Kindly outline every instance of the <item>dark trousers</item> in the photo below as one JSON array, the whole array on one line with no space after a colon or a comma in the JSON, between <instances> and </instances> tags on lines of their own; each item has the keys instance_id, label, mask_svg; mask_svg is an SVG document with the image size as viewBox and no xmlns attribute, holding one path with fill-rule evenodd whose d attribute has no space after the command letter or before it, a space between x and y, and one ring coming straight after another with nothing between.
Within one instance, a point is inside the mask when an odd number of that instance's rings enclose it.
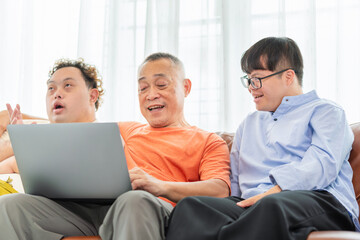
<instances>
[{"instance_id":1,"label":"dark trousers","mask_svg":"<svg viewBox=\"0 0 360 240\"><path fill-rule=\"evenodd\" d=\"M355 228L349 213L333 195L325 191L284 191L279 193L266 196L250 207L246 208L241 208L235 204L243 199L235 197L223 198L201 197L187 197L180 201L171 214L166 239L173 240L185 239L208 240L214 239L221 240L259 240L263 239L274 240L306 240L308 235L313 231L320 230L354 230Z\"/></svg>"}]
</instances>

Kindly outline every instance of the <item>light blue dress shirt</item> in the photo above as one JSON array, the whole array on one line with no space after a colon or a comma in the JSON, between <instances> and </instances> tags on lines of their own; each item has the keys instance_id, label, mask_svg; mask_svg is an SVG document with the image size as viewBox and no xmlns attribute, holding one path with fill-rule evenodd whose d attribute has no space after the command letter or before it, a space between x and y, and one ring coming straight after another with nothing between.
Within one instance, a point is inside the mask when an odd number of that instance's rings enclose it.
<instances>
[{"instance_id":1,"label":"light blue dress shirt","mask_svg":"<svg viewBox=\"0 0 360 240\"><path fill-rule=\"evenodd\" d=\"M242 122L237 131L231 153L231 185L232 195L241 197L245 199L267 191L275 185L279 185L282 190L326 190L335 196L349 212L358 231L360 230L358 219L359 210L355 197L352 181L352 169L348 161L349 156L354 138L353 134L346 120L343 109L331 101L320 99L314 90L306 94L284 97L281 103L275 112L257 111L251 114Z\"/></svg>"}]
</instances>

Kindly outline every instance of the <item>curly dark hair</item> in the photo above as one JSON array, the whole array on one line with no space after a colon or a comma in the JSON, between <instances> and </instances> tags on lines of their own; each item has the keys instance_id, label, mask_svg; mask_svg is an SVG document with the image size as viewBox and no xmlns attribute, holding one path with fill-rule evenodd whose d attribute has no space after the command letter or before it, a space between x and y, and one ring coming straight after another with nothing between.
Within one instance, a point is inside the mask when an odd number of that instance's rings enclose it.
<instances>
[{"instance_id":1,"label":"curly dark hair","mask_svg":"<svg viewBox=\"0 0 360 240\"><path fill-rule=\"evenodd\" d=\"M84 59L80 58L73 60L64 58L60 58L62 59L57 60L51 70L50 70L48 75L50 79L56 71L62 68L67 67L73 67L78 68L81 72L86 84L89 89L93 88L97 89L99 93L99 97L95 103L95 109L98 110L98 108L101 104L103 100L102 97L104 94L103 84L102 79L96 67L93 65L88 64L84 62Z\"/></svg>"}]
</instances>

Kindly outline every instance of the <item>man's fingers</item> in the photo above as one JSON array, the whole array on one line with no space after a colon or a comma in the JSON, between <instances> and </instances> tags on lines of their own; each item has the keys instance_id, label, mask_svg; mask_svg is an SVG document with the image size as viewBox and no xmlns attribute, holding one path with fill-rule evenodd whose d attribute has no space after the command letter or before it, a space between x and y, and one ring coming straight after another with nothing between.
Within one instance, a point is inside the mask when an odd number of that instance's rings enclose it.
<instances>
[{"instance_id":1,"label":"man's fingers","mask_svg":"<svg viewBox=\"0 0 360 240\"><path fill-rule=\"evenodd\" d=\"M8 109L9 111L10 109L9 113L12 112L11 116L10 117L10 124L21 124L23 123L22 119L22 115L20 110L20 106L18 103L15 108L12 110L10 105Z\"/></svg>"},{"instance_id":2,"label":"man's fingers","mask_svg":"<svg viewBox=\"0 0 360 240\"><path fill-rule=\"evenodd\" d=\"M18 103L14 109L13 110L10 104L6 104L9 116L10 122L10 124L16 124L18 120L22 119L21 117L20 106Z\"/></svg>"},{"instance_id":3,"label":"man's fingers","mask_svg":"<svg viewBox=\"0 0 360 240\"><path fill-rule=\"evenodd\" d=\"M18 119L19 112L18 108L15 108L13 111L12 116L11 114L10 120L11 124L16 124L16 123Z\"/></svg>"},{"instance_id":4,"label":"man's fingers","mask_svg":"<svg viewBox=\"0 0 360 240\"><path fill-rule=\"evenodd\" d=\"M129 174L129 175L131 182L132 182L140 178L141 176L141 175L134 173L133 173Z\"/></svg>"},{"instance_id":5,"label":"man's fingers","mask_svg":"<svg viewBox=\"0 0 360 240\"><path fill-rule=\"evenodd\" d=\"M16 124L17 122L17 118L15 117L11 119L10 120L10 124Z\"/></svg>"},{"instance_id":6,"label":"man's fingers","mask_svg":"<svg viewBox=\"0 0 360 240\"><path fill-rule=\"evenodd\" d=\"M131 182L131 183L133 190L143 190L144 188L144 184L145 184L143 180L141 179L137 179Z\"/></svg>"},{"instance_id":7,"label":"man's fingers","mask_svg":"<svg viewBox=\"0 0 360 240\"><path fill-rule=\"evenodd\" d=\"M21 119L22 119L22 113L21 115L20 105L18 104L16 104L16 108L19 115L18 118Z\"/></svg>"},{"instance_id":8,"label":"man's fingers","mask_svg":"<svg viewBox=\"0 0 360 240\"><path fill-rule=\"evenodd\" d=\"M13 112L13 110L10 104L7 103L6 105L9 116L10 120L11 119Z\"/></svg>"},{"instance_id":9,"label":"man's fingers","mask_svg":"<svg viewBox=\"0 0 360 240\"><path fill-rule=\"evenodd\" d=\"M129 174L132 175L136 174L137 175L145 176L148 174L140 168L139 167L135 167L133 168L130 170L129 169Z\"/></svg>"},{"instance_id":10,"label":"man's fingers","mask_svg":"<svg viewBox=\"0 0 360 240\"><path fill-rule=\"evenodd\" d=\"M6 105L9 115L10 116L11 115L13 111L11 106L8 102Z\"/></svg>"},{"instance_id":11,"label":"man's fingers","mask_svg":"<svg viewBox=\"0 0 360 240\"><path fill-rule=\"evenodd\" d=\"M257 200L256 199L252 197L252 198L247 199L236 203L238 206L243 207L243 208L252 206Z\"/></svg>"},{"instance_id":12,"label":"man's fingers","mask_svg":"<svg viewBox=\"0 0 360 240\"><path fill-rule=\"evenodd\" d=\"M129 169L129 173L133 174L131 173L137 173L141 171L142 170L138 167L136 167L132 168L130 171Z\"/></svg>"},{"instance_id":13,"label":"man's fingers","mask_svg":"<svg viewBox=\"0 0 360 240\"><path fill-rule=\"evenodd\" d=\"M21 105L17 104L15 110L16 110L17 118L20 120L22 120L22 116L20 108L20 106Z\"/></svg>"},{"instance_id":14,"label":"man's fingers","mask_svg":"<svg viewBox=\"0 0 360 240\"><path fill-rule=\"evenodd\" d=\"M243 200L243 201L238 202L235 204L243 208L247 207L248 205L246 201L247 200Z\"/></svg>"}]
</instances>

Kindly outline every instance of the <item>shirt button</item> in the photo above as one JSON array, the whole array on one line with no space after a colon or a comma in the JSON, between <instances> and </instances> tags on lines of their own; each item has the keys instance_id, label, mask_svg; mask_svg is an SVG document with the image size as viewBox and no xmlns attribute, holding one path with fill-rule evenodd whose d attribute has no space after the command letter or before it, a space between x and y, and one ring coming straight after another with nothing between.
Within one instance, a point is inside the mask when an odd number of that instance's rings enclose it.
<instances>
[{"instance_id":1,"label":"shirt button","mask_svg":"<svg viewBox=\"0 0 360 240\"><path fill-rule=\"evenodd\" d=\"M277 121L277 118L274 118L274 121Z\"/></svg>"},{"instance_id":2,"label":"shirt button","mask_svg":"<svg viewBox=\"0 0 360 240\"><path fill-rule=\"evenodd\" d=\"M288 101L288 99L285 99L285 101Z\"/></svg>"}]
</instances>

